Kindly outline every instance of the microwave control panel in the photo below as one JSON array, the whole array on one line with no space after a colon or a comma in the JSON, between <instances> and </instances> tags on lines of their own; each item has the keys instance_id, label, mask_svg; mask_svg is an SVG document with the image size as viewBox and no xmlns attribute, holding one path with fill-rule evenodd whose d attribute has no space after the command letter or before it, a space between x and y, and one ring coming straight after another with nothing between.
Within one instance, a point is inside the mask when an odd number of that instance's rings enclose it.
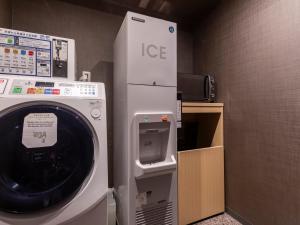
<instances>
[{"instance_id":1,"label":"microwave control panel","mask_svg":"<svg viewBox=\"0 0 300 225\"><path fill-rule=\"evenodd\" d=\"M47 35L38 34L13 30L0 28L0 74L11 75L18 75L42 77L55 77L68 78L70 72L75 72L75 53L74 46L75 48L74 40L70 39L60 38Z\"/></svg>"}]
</instances>

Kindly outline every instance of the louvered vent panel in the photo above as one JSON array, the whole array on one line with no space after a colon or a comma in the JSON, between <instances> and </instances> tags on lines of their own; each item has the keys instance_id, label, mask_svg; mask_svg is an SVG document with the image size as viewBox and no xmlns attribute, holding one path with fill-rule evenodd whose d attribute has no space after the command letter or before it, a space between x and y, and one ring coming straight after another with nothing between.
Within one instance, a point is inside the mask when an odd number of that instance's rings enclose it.
<instances>
[{"instance_id":1,"label":"louvered vent panel","mask_svg":"<svg viewBox=\"0 0 300 225\"><path fill-rule=\"evenodd\" d=\"M153 207L145 209L139 210L136 213L136 225L172 225L173 223L173 208L172 201L168 203L163 205L160 205Z\"/></svg>"}]
</instances>

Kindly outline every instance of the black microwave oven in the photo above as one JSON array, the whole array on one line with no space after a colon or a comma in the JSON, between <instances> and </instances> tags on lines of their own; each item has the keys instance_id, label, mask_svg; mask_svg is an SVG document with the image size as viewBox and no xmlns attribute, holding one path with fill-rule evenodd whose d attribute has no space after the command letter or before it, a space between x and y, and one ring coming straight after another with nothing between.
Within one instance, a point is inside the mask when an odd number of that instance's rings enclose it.
<instances>
[{"instance_id":1,"label":"black microwave oven","mask_svg":"<svg viewBox=\"0 0 300 225\"><path fill-rule=\"evenodd\" d=\"M177 92L181 92L182 94L182 101L186 101L188 102L192 101L196 101L215 102L216 98L216 85L215 78L211 75L204 75L198 74L200 75L188 74L178 74L177 79Z\"/></svg>"}]
</instances>

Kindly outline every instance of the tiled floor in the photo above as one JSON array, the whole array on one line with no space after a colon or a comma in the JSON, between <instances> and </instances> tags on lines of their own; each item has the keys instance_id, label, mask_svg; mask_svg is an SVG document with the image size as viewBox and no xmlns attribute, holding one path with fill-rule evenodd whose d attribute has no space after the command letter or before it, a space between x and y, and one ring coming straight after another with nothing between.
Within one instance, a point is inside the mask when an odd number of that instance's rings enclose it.
<instances>
[{"instance_id":1,"label":"tiled floor","mask_svg":"<svg viewBox=\"0 0 300 225\"><path fill-rule=\"evenodd\" d=\"M242 225L241 223L236 220L226 213L206 220L200 222L194 225Z\"/></svg>"}]
</instances>

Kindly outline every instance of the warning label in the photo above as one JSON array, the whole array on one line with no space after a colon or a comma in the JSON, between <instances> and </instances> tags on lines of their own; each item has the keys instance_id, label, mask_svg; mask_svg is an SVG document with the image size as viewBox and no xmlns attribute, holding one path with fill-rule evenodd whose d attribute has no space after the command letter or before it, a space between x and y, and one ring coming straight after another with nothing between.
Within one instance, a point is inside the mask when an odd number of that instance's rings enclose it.
<instances>
[{"instance_id":1,"label":"warning label","mask_svg":"<svg viewBox=\"0 0 300 225\"><path fill-rule=\"evenodd\" d=\"M32 113L27 115L24 119L23 129L22 142L25 147L30 148L49 147L54 145L57 141L57 118L55 114L51 113Z\"/></svg>"}]
</instances>

